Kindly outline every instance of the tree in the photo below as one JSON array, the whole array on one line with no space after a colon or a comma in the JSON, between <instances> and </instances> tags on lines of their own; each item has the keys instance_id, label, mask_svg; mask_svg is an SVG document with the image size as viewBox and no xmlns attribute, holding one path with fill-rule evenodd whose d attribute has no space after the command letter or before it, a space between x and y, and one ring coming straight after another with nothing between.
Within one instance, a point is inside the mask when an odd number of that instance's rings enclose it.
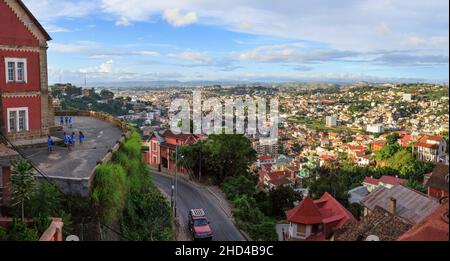
<instances>
[{"instance_id":1,"label":"tree","mask_svg":"<svg viewBox=\"0 0 450 261\"><path fill-rule=\"evenodd\" d=\"M34 192L36 187L36 181L32 174L33 167L30 161L24 160L15 160L10 162L13 168L11 178L11 187L13 206L20 204L21 208L21 213L22 221L26 220L25 219L24 206L25 201L30 200L30 199Z\"/></svg>"},{"instance_id":2,"label":"tree","mask_svg":"<svg viewBox=\"0 0 450 261\"><path fill-rule=\"evenodd\" d=\"M278 188L269 191L269 197L268 197L272 207L272 216L279 217L284 216L285 211L293 208L295 202L302 200L302 194L293 190L291 187L286 187L282 186Z\"/></svg>"},{"instance_id":3,"label":"tree","mask_svg":"<svg viewBox=\"0 0 450 261\"><path fill-rule=\"evenodd\" d=\"M201 167L201 172L203 176L207 176L213 179L213 181L219 184L223 182L225 178L247 173L249 170L249 166L256 161L256 151L252 148L251 143L247 138L242 135L221 134L219 135L210 135L206 141L200 141L192 145L184 146L179 148L179 164L190 170L193 175L198 177Z\"/></svg>"},{"instance_id":4,"label":"tree","mask_svg":"<svg viewBox=\"0 0 450 261\"><path fill-rule=\"evenodd\" d=\"M415 172L416 165L416 161L413 156L412 154L405 150L401 150L397 152L393 155L393 156L386 160L386 165L399 172L400 175L405 176L406 176Z\"/></svg>"},{"instance_id":5,"label":"tree","mask_svg":"<svg viewBox=\"0 0 450 261\"><path fill-rule=\"evenodd\" d=\"M392 133L394 134L390 134L386 136L386 144L391 145L395 144L400 137L401 136L397 133Z\"/></svg>"},{"instance_id":6,"label":"tree","mask_svg":"<svg viewBox=\"0 0 450 261\"><path fill-rule=\"evenodd\" d=\"M318 176L314 175L308 178L310 186L309 189L312 194L313 198L320 198L326 191L330 194L342 204L346 205L348 201L348 196L346 187L342 183L340 179L340 174L337 168L327 168L321 167L323 168L318 169Z\"/></svg>"},{"instance_id":7,"label":"tree","mask_svg":"<svg viewBox=\"0 0 450 261\"><path fill-rule=\"evenodd\" d=\"M100 97L103 99L110 100L114 98L114 93L108 90L105 89L101 90L100 95Z\"/></svg>"},{"instance_id":8,"label":"tree","mask_svg":"<svg viewBox=\"0 0 450 261\"><path fill-rule=\"evenodd\" d=\"M386 160L391 157L401 149L400 145L397 143L393 143L395 144L390 144L385 146L379 151L375 154L375 159L378 161L382 161Z\"/></svg>"}]
</instances>

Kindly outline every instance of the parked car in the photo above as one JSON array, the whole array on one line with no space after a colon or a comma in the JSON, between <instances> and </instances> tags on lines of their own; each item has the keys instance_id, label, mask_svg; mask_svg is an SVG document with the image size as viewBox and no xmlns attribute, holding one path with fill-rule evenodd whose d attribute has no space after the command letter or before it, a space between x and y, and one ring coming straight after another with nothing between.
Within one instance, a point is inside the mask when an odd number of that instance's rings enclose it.
<instances>
[{"instance_id":1,"label":"parked car","mask_svg":"<svg viewBox=\"0 0 450 261\"><path fill-rule=\"evenodd\" d=\"M210 227L210 223L207 218L204 210L202 209L192 209L189 211L188 218L188 226L194 240L212 240L213 235Z\"/></svg>"}]
</instances>

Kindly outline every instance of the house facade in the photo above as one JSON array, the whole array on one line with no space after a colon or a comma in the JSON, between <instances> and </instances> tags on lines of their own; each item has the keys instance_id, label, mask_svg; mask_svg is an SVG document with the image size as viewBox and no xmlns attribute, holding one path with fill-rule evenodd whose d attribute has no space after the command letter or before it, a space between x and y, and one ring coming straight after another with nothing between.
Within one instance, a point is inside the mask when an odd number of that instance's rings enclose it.
<instances>
[{"instance_id":1,"label":"house facade","mask_svg":"<svg viewBox=\"0 0 450 261\"><path fill-rule=\"evenodd\" d=\"M423 161L429 161L434 163L445 162L445 154L447 145L445 140L442 136L428 135L423 135L414 145L414 150L417 155L417 159Z\"/></svg>"},{"instance_id":2,"label":"house facade","mask_svg":"<svg viewBox=\"0 0 450 261\"><path fill-rule=\"evenodd\" d=\"M176 155L177 147L189 145L193 144L200 140L200 136L193 134L183 134L185 133L176 134L169 130L163 130L158 132L154 132L147 141L147 145L149 148L149 153L146 154L148 158L147 161L152 167L157 168L161 171L165 171L174 172L176 169ZM178 172L185 173L188 171L184 168L180 166L178 168Z\"/></svg>"},{"instance_id":3,"label":"house facade","mask_svg":"<svg viewBox=\"0 0 450 261\"><path fill-rule=\"evenodd\" d=\"M23 3L19 0L0 0L0 69L1 133L13 141L45 137L49 131L49 127L53 125L54 119L52 115L52 103L49 97L47 70L47 43L51 38Z\"/></svg>"}]
</instances>

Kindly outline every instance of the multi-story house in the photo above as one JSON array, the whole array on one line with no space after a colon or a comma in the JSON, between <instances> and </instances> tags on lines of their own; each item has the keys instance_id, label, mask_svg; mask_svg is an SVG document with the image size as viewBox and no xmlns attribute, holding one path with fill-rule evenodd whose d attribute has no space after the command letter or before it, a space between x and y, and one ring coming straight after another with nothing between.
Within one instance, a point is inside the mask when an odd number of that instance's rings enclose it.
<instances>
[{"instance_id":1,"label":"multi-story house","mask_svg":"<svg viewBox=\"0 0 450 261\"><path fill-rule=\"evenodd\" d=\"M146 142L149 148L149 153L147 153L148 158L147 160L150 165L157 168L161 171L167 171L172 172L177 169L176 165L177 149L182 146L193 144L200 140L201 136L193 134L183 134L185 133L176 134L169 130L162 130L164 131L154 132ZM178 172L184 173L188 171L184 168L178 165Z\"/></svg>"},{"instance_id":2,"label":"multi-story house","mask_svg":"<svg viewBox=\"0 0 450 261\"><path fill-rule=\"evenodd\" d=\"M417 154L417 159L423 161L429 161L435 163L441 162L445 162L445 154L447 145L445 140L442 136L428 135L422 135L414 145L414 150Z\"/></svg>"},{"instance_id":3,"label":"multi-story house","mask_svg":"<svg viewBox=\"0 0 450 261\"><path fill-rule=\"evenodd\" d=\"M1 169L0 176L0 205L8 205L10 198L9 182L11 173L10 160L20 158L17 152L10 148L5 141L7 139L14 143L20 141L20 145L26 145L31 140L45 137L49 133L49 127L54 124L52 101L49 97L47 71L47 41L51 40L49 35L23 3L19 0L0 0L0 132L1 139L0 146L0 165Z\"/></svg>"},{"instance_id":4,"label":"multi-story house","mask_svg":"<svg viewBox=\"0 0 450 261\"><path fill-rule=\"evenodd\" d=\"M0 121L2 134L6 136L11 140L23 140L43 137L48 134L49 128L55 122L52 113L52 104L49 98L47 70L47 41L52 39L23 3L19 0L0 0L0 85L1 115L3 119Z\"/></svg>"}]
</instances>

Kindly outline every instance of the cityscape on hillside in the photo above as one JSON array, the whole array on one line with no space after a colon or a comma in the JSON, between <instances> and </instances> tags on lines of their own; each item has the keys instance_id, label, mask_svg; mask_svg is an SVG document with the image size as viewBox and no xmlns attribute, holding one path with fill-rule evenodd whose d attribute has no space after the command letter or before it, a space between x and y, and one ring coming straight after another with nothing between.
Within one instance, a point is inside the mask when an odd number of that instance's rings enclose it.
<instances>
[{"instance_id":1,"label":"cityscape on hillside","mask_svg":"<svg viewBox=\"0 0 450 261\"><path fill-rule=\"evenodd\" d=\"M352 7L348 14L357 20L363 17L352 13L360 11L373 16L392 8L384 21L370 26L375 36L364 33L338 19L336 30L348 37L343 28L353 28L355 37L368 38L348 43L329 31L327 36L290 26L292 22L307 28L306 21L291 18L292 12L270 1L269 7L246 0L232 17L202 2L175 1L179 8L153 6L152 1L143 1L141 10L112 1L82 1L70 14L72 0L50 1L0 0L0 68L0 172L0 241L223 241L282 242L301 245L305 241L414 241L448 241L449 171L448 1L436 1L434 8L408 2L384 3L376 8L366 1ZM404 44L396 36L413 29L388 18L395 15L407 19L395 7L426 13L443 9L445 21L416 21L411 35ZM213 41L207 47L208 33L237 42L243 49ZM309 7L312 12L325 12L321 3L288 3L291 8ZM272 255L269 248L262 247L246 255ZM163 48L156 51L137 49L139 45ZM264 19L279 19L278 27L267 24ZM208 251L192 254L189 249L179 255L208 255ZM205 40L189 38L187 34L204 35ZM155 41L146 45L134 35ZM311 25L311 30L327 29L318 25ZM220 1L217 5L227 9L228 4ZM45 11L61 9L51 16ZM308 23L320 23L309 16ZM259 42L270 42L270 46L260 46ZM186 41L178 44L178 37L184 37ZM126 43L122 37L134 38ZM112 18L102 20L102 14Z\"/></svg>"}]
</instances>

